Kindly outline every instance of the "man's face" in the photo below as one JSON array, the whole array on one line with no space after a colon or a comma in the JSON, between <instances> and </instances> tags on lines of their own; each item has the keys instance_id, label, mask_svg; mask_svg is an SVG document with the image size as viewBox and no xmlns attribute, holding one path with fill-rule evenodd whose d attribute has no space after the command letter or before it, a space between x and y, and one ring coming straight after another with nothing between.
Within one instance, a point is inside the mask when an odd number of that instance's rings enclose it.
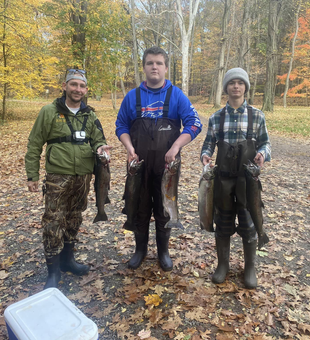
<instances>
[{"instance_id":1,"label":"man's face","mask_svg":"<svg viewBox=\"0 0 310 340\"><path fill-rule=\"evenodd\" d=\"M80 103L86 94L88 90L87 86L83 80L76 79L72 79L67 82L68 83L63 83L63 89L64 91L65 89L67 98L70 100L74 103Z\"/></svg>"},{"instance_id":2,"label":"man's face","mask_svg":"<svg viewBox=\"0 0 310 340\"><path fill-rule=\"evenodd\" d=\"M145 63L143 69L146 76L147 86L149 86L155 88L160 87L164 84L165 76L166 73L168 69L165 65L165 60L163 55L159 54L155 55L156 54L149 54L146 56Z\"/></svg>"},{"instance_id":3,"label":"man's face","mask_svg":"<svg viewBox=\"0 0 310 340\"><path fill-rule=\"evenodd\" d=\"M226 90L229 97L232 98L236 99L240 98L244 96L246 90L246 86L243 80L239 79L233 79L228 83L227 88Z\"/></svg>"}]
</instances>

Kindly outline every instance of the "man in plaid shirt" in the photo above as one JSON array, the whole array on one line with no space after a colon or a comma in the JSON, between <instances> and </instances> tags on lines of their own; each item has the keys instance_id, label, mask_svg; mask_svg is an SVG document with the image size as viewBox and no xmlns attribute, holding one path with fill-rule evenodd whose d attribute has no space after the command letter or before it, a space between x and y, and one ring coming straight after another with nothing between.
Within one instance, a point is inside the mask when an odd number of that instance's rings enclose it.
<instances>
[{"instance_id":1,"label":"man in plaid shirt","mask_svg":"<svg viewBox=\"0 0 310 340\"><path fill-rule=\"evenodd\" d=\"M255 260L257 241L257 233L249 212L246 207L246 190L243 164L247 164L249 160L261 167L265 161L270 161L271 154L270 143L264 113L256 108L247 105L244 94L249 91L250 85L248 74L241 68L233 68L226 73L223 80L223 90L228 96L228 102L224 108L214 113L209 119L208 131L201 152L201 159L204 165L209 163L217 145L217 155L216 162L218 169L214 186L214 204L215 208L214 221L216 225L215 235L218 260L218 266L212 277L213 283L223 283L229 270L230 238L236 231L242 238L243 242L245 266L244 271L244 279L246 288L257 288L257 281L255 267ZM236 214L238 218L238 226L235 225Z\"/></svg>"}]
</instances>

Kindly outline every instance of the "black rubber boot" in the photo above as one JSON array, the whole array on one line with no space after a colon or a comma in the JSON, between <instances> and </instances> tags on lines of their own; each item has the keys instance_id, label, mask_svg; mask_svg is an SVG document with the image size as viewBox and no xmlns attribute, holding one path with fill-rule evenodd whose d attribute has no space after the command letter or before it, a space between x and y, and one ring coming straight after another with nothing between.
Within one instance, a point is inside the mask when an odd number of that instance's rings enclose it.
<instances>
[{"instance_id":1,"label":"black rubber boot","mask_svg":"<svg viewBox=\"0 0 310 340\"><path fill-rule=\"evenodd\" d=\"M133 269L137 269L141 264L147 254L147 250L149 235L148 233L143 234L135 233L135 237L136 247L135 252L131 259L129 260L128 264L128 268Z\"/></svg>"},{"instance_id":2,"label":"black rubber boot","mask_svg":"<svg viewBox=\"0 0 310 340\"><path fill-rule=\"evenodd\" d=\"M230 247L230 237L216 237L216 245L218 261L218 265L212 277L212 282L218 284L223 283L229 270Z\"/></svg>"},{"instance_id":3,"label":"black rubber boot","mask_svg":"<svg viewBox=\"0 0 310 340\"><path fill-rule=\"evenodd\" d=\"M244 255L244 260L245 264L244 269L244 279L245 287L248 289L253 289L257 287L257 280L255 266L256 250L257 244L257 240L254 241L250 243L243 241Z\"/></svg>"},{"instance_id":4,"label":"black rubber boot","mask_svg":"<svg viewBox=\"0 0 310 340\"><path fill-rule=\"evenodd\" d=\"M159 263L161 268L165 271L171 271L173 268L173 263L170 257L168 247L169 249L169 241L171 229L168 229L164 231L156 229L156 239L158 255Z\"/></svg>"},{"instance_id":5,"label":"black rubber boot","mask_svg":"<svg viewBox=\"0 0 310 340\"><path fill-rule=\"evenodd\" d=\"M80 276L85 275L89 272L90 268L90 266L88 265L84 265L76 262L74 258L74 245L76 245L72 242L73 243L64 242L64 247L61 253L60 254L60 267L61 271L66 272L70 272L76 275Z\"/></svg>"},{"instance_id":6,"label":"black rubber boot","mask_svg":"<svg viewBox=\"0 0 310 340\"><path fill-rule=\"evenodd\" d=\"M48 275L46 283L43 289L52 288L58 288L58 284L61 278L60 265L60 256L58 253L58 255L50 257L46 257L46 262L48 270Z\"/></svg>"}]
</instances>

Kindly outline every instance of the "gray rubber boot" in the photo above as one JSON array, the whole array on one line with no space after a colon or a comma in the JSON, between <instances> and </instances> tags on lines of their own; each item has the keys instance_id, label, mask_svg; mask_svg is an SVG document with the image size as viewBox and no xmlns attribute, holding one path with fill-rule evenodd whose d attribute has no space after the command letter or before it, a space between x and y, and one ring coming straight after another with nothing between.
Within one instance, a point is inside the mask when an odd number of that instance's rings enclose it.
<instances>
[{"instance_id":1,"label":"gray rubber boot","mask_svg":"<svg viewBox=\"0 0 310 340\"><path fill-rule=\"evenodd\" d=\"M60 267L61 271L66 272L70 272L76 275L80 276L88 274L89 270L90 270L90 266L88 265L81 264L75 261L74 256L74 248L75 244L74 243L64 242L64 247L61 253L60 254Z\"/></svg>"},{"instance_id":2,"label":"gray rubber boot","mask_svg":"<svg viewBox=\"0 0 310 340\"><path fill-rule=\"evenodd\" d=\"M170 257L168 247L169 249L169 241L171 230L172 229L167 229L163 231L157 229L156 232L156 239L158 255L160 266L164 271L171 271L173 268L173 263Z\"/></svg>"},{"instance_id":3,"label":"gray rubber boot","mask_svg":"<svg viewBox=\"0 0 310 340\"><path fill-rule=\"evenodd\" d=\"M141 264L147 254L147 250L149 235L148 233L144 234L135 233L135 235L136 249L134 254L128 263L128 268L133 269L137 269Z\"/></svg>"},{"instance_id":4,"label":"gray rubber boot","mask_svg":"<svg viewBox=\"0 0 310 340\"><path fill-rule=\"evenodd\" d=\"M244 271L244 283L246 288L249 289L253 289L257 287L257 280L255 267L256 251L257 244L257 240L254 241L250 243L243 241L244 255L244 264L245 262Z\"/></svg>"},{"instance_id":5,"label":"gray rubber boot","mask_svg":"<svg viewBox=\"0 0 310 340\"><path fill-rule=\"evenodd\" d=\"M229 270L230 247L230 237L216 237L216 245L218 261L218 265L212 277L212 282L218 284L223 283Z\"/></svg>"},{"instance_id":6,"label":"gray rubber boot","mask_svg":"<svg viewBox=\"0 0 310 340\"><path fill-rule=\"evenodd\" d=\"M52 288L58 288L58 284L61 278L60 265L60 256L58 253L58 255L50 257L46 257L46 262L48 270L48 275L46 283L43 289Z\"/></svg>"}]
</instances>

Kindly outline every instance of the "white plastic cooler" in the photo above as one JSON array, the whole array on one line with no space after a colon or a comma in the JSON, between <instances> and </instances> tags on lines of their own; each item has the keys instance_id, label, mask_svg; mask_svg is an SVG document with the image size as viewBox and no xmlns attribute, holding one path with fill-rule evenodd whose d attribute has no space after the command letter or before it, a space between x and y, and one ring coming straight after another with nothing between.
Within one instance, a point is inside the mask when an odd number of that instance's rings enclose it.
<instances>
[{"instance_id":1,"label":"white plastic cooler","mask_svg":"<svg viewBox=\"0 0 310 340\"><path fill-rule=\"evenodd\" d=\"M56 288L50 288L11 305L7 307L4 313L4 317L6 322L10 340L98 340L98 329L95 323L84 315L69 299Z\"/></svg>"}]
</instances>

